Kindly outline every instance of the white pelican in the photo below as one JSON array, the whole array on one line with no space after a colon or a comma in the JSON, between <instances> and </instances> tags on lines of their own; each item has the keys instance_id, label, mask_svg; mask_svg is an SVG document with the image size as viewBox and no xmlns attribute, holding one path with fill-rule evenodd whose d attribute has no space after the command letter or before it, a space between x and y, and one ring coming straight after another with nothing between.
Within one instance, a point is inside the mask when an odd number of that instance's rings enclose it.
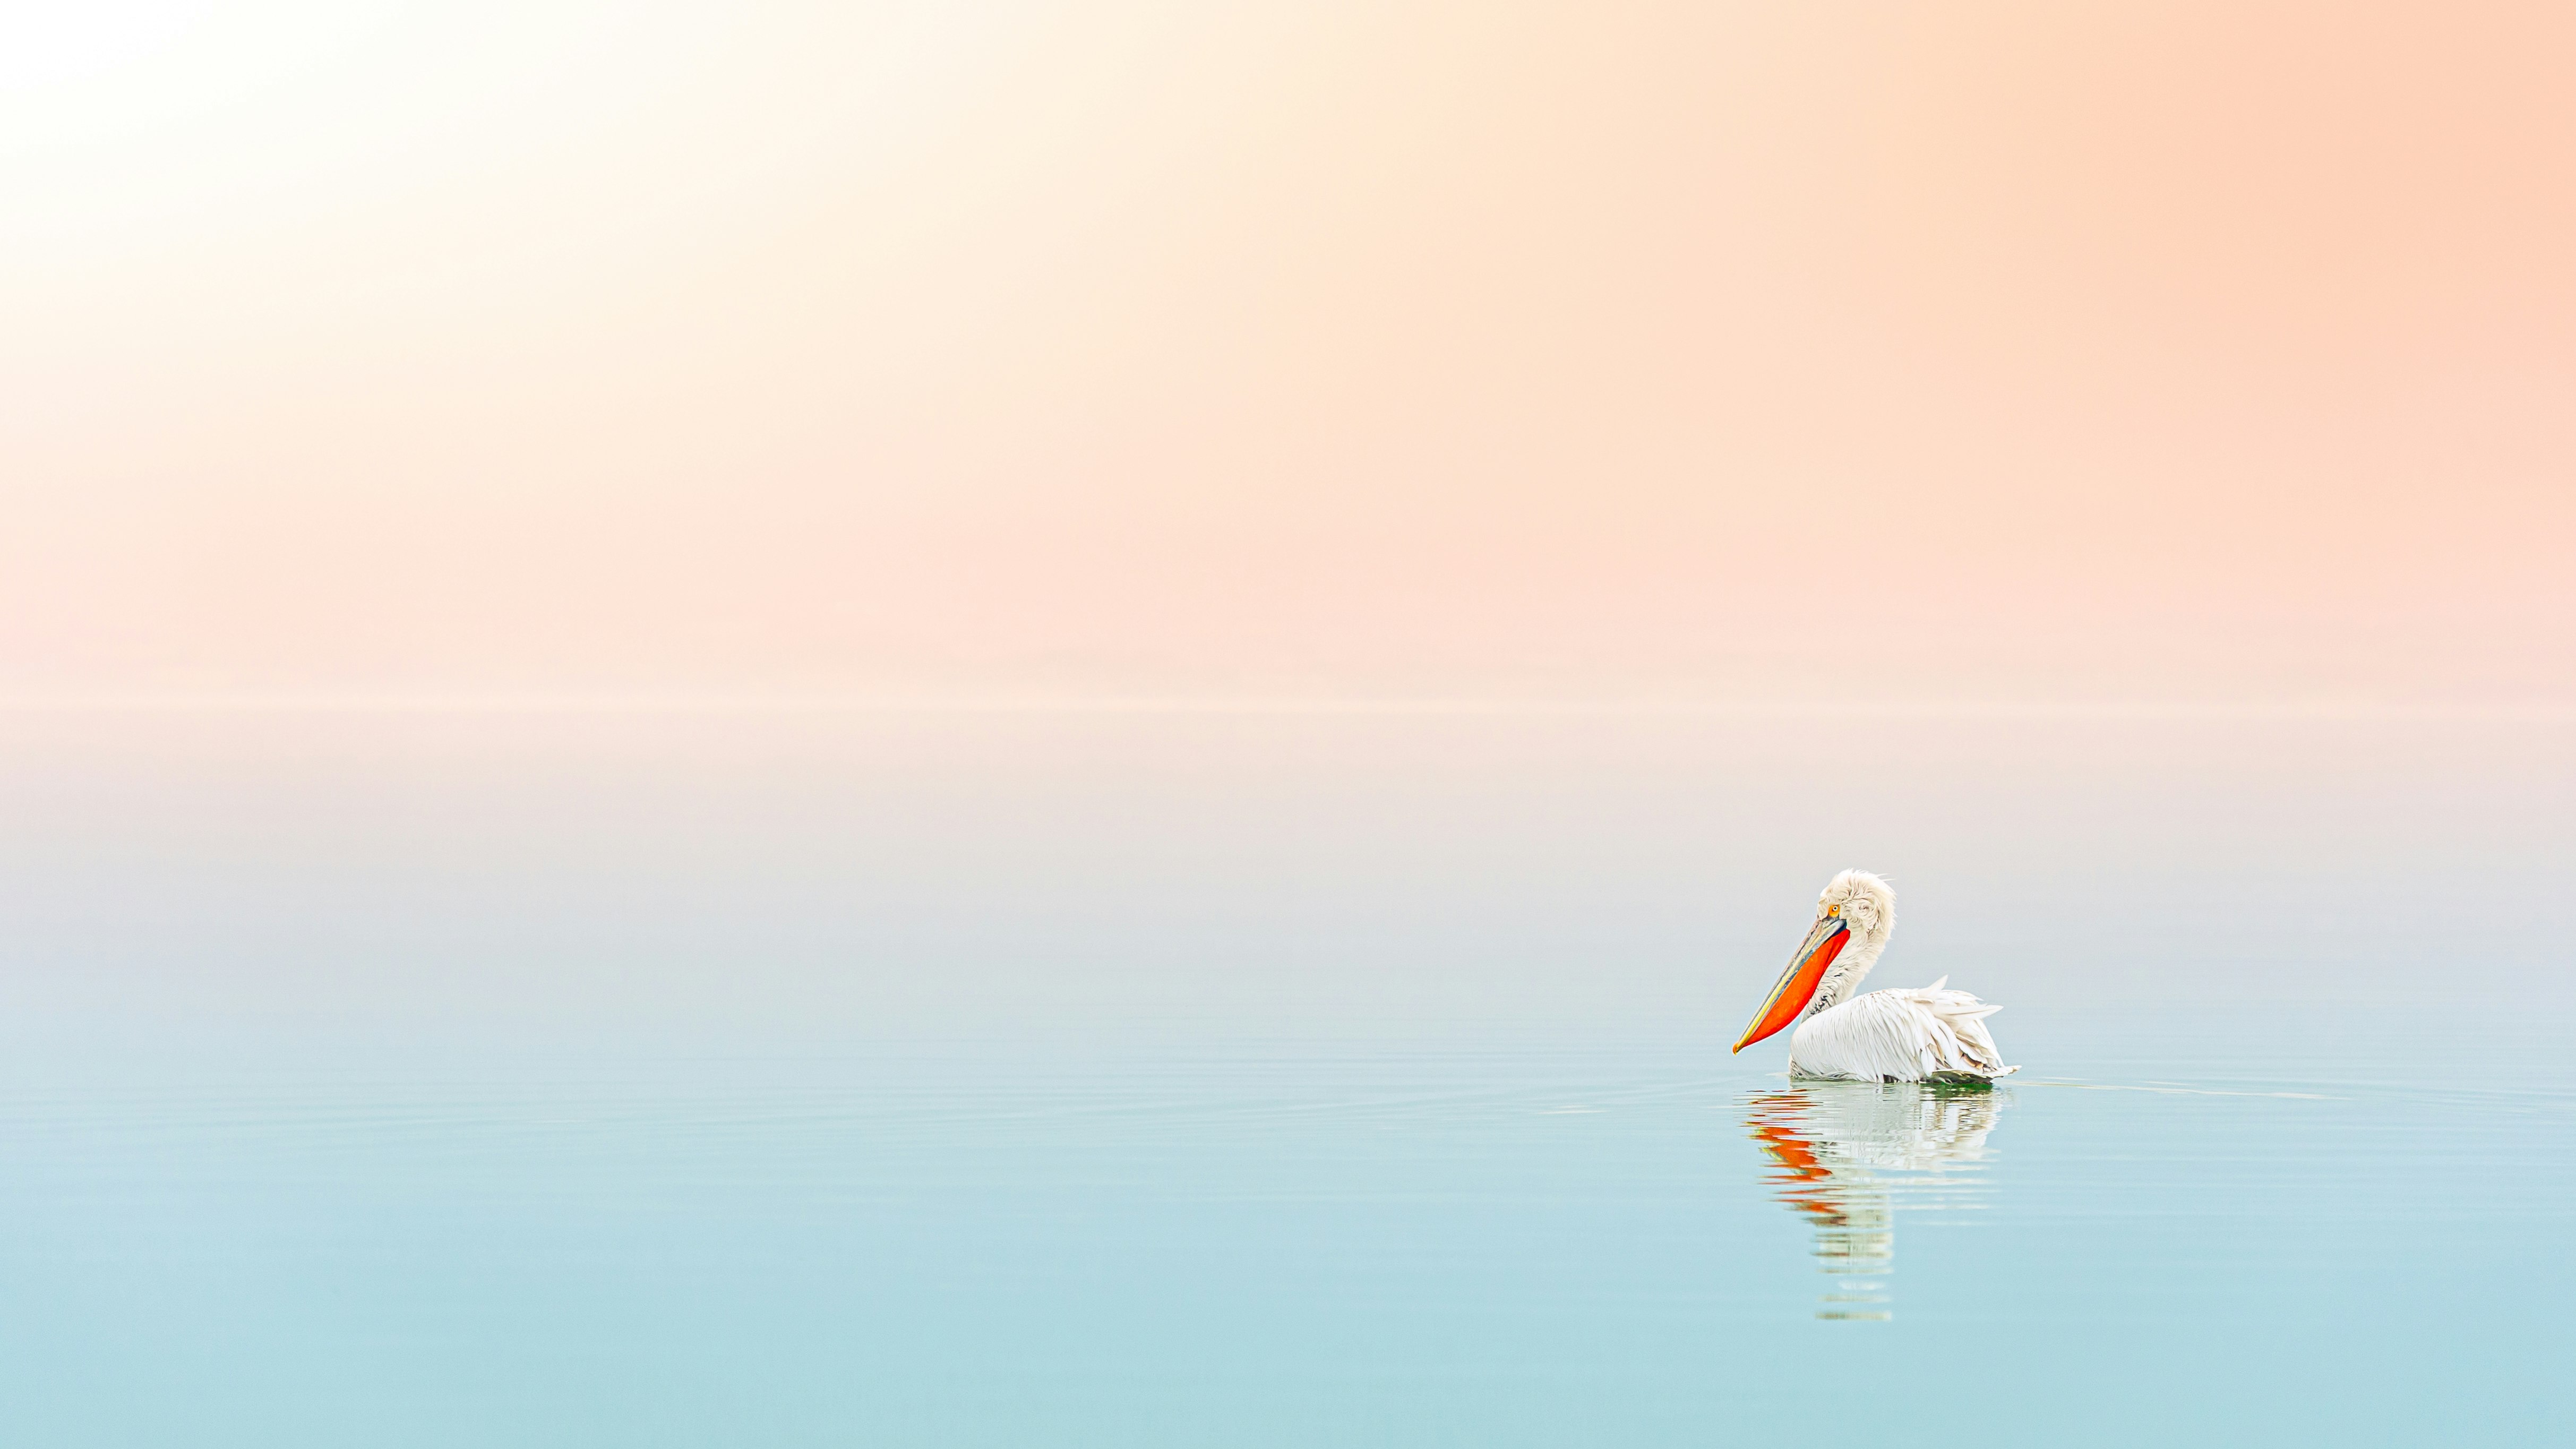
<instances>
[{"instance_id":1,"label":"white pelican","mask_svg":"<svg viewBox=\"0 0 2576 1449\"><path fill-rule=\"evenodd\" d=\"M1982 1019L1999 1009L1966 992L1946 989L1946 976L1923 988L1881 990L1854 997L1852 993L1876 963L1893 929L1894 893L1884 880L1867 872L1847 870L1837 874L1820 895L1814 924L1734 1050L1739 1051L1794 1024L1789 1063L1791 1076L1885 1082L1985 1082L2018 1070L2005 1064Z\"/></svg>"}]
</instances>

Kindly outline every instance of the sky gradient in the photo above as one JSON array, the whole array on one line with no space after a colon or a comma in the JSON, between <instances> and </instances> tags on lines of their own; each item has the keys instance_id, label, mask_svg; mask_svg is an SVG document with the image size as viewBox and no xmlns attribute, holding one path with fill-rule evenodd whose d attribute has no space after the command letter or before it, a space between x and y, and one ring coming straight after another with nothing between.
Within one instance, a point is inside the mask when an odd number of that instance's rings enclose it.
<instances>
[{"instance_id":1,"label":"sky gradient","mask_svg":"<svg viewBox=\"0 0 2576 1449\"><path fill-rule=\"evenodd\" d=\"M1149 4L129 3L0 9L0 504L0 697L23 701L167 698L1454 698L2199 702L2551 710L2576 701L2576 12L2551 4Z\"/></svg>"}]
</instances>

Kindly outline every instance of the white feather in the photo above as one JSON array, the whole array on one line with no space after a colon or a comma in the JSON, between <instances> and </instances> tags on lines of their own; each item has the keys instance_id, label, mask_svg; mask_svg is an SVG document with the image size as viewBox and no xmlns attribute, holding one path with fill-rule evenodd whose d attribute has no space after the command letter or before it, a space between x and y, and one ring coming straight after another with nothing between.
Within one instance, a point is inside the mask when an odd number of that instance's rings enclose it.
<instances>
[{"instance_id":1,"label":"white feather","mask_svg":"<svg viewBox=\"0 0 2576 1449\"><path fill-rule=\"evenodd\" d=\"M2004 1064L1983 1019L1998 1009L1966 992L1943 989L1946 978L1930 987L1889 989L1863 994L1806 1019L1792 1034L1789 1065L1792 1076L1895 1082L1990 1080L2018 1069Z\"/></svg>"}]
</instances>

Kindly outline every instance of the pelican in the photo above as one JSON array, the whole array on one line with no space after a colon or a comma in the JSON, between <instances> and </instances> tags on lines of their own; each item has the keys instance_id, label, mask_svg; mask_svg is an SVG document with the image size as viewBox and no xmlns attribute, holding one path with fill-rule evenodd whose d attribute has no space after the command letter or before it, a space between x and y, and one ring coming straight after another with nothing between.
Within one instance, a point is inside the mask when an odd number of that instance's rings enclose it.
<instances>
[{"instance_id":1,"label":"pelican","mask_svg":"<svg viewBox=\"0 0 2576 1449\"><path fill-rule=\"evenodd\" d=\"M1866 871L1846 870L1836 875L1820 895L1814 924L1733 1051L1737 1052L1794 1024L1788 1066L1793 1077L1889 1082L1984 1083L2018 1070L2005 1064L1982 1019L1999 1009L1966 992L1946 989L1947 976L1924 988L1879 990L1854 997L1852 993L1875 964L1893 930L1894 891L1883 879Z\"/></svg>"}]
</instances>

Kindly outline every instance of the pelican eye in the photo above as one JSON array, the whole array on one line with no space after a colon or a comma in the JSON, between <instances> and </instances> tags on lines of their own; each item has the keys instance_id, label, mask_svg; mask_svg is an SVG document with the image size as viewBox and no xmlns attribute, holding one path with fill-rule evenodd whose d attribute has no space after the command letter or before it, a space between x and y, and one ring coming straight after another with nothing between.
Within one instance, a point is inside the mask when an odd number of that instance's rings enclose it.
<instances>
[{"instance_id":1,"label":"pelican eye","mask_svg":"<svg viewBox=\"0 0 2576 1449\"><path fill-rule=\"evenodd\" d=\"M1827 917L1838 917L1841 912L1841 907L1838 903L1837 905L1828 906L1825 913Z\"/></svg>"}]
</instances>

